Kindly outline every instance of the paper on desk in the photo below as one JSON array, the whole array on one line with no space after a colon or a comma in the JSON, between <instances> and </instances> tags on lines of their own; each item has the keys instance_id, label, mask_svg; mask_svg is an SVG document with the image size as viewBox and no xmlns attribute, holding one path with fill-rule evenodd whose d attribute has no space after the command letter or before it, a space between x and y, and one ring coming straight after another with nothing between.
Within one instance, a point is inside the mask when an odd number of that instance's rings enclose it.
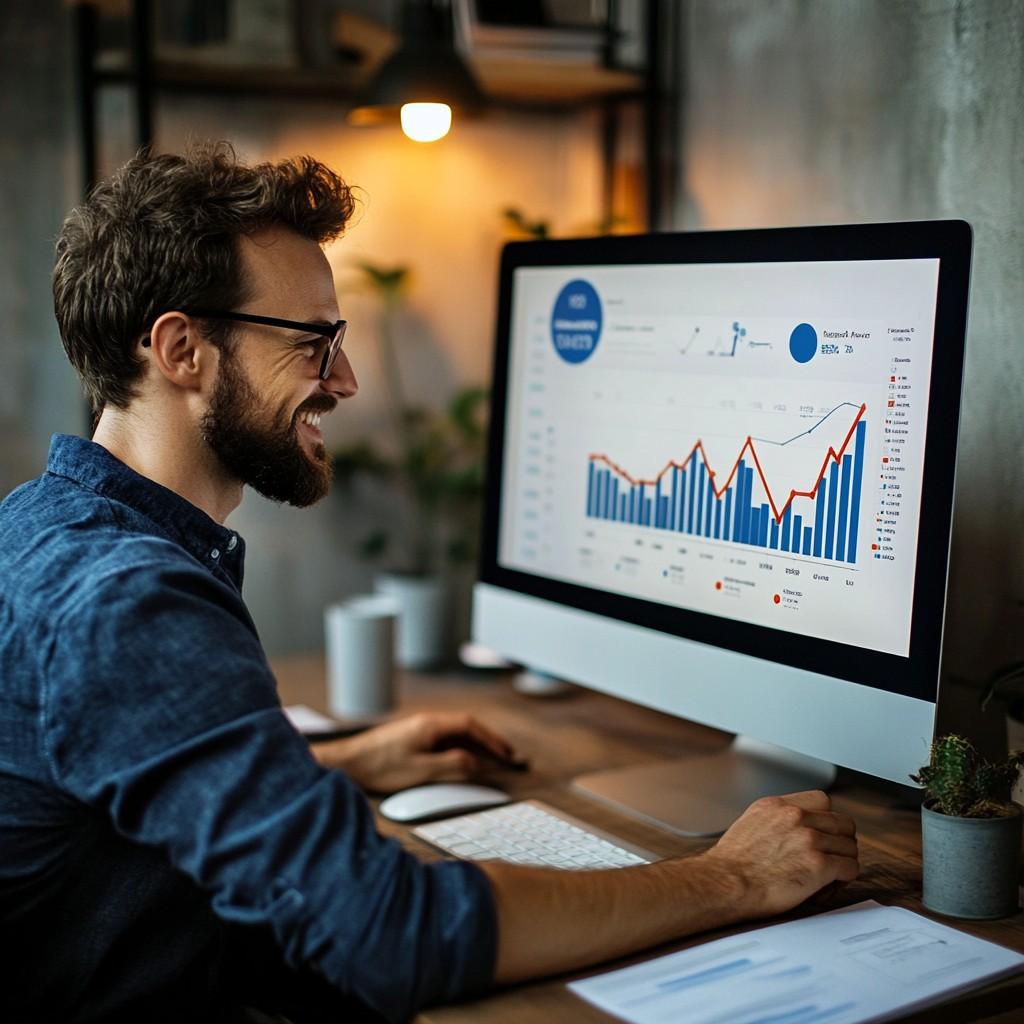
<instances>
[{"instance_id":1,"label":"paper on desk","mask_svg":"<svg viewBox=\"0 0 1024 1024\"><path fill-rule=\"evenodd\" d=\"M1024 968L1024 955L973 937L906 910L868 901L837 911L729 937L630 967L570 984L569 989L609 1013L637 1024L849 1024L884 1020Z\"/></svg>"},{"instance_id":2,"label":"paper on desk","mask_svg":"<svg viewBox=\"0 0 1024 1024\"><path fill-rule=\"evenodd\" d=\"M288 705L283 708L285 714L296 729L304 735L311 736L334 732L339 729L339 723L304 704Z\"/></svg>"}]
</instances>

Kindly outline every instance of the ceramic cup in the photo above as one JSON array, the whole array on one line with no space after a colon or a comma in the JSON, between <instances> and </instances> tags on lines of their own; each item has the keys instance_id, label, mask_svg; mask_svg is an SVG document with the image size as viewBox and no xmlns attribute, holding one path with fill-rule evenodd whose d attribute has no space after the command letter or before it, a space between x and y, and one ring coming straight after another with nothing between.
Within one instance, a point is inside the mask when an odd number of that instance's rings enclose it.
<instances>
[{"instance_id":1,"label":"ceramic cup","mask_svg":"<svg viewBox=\"0 0 1024 1024\"><path fill-rule=\"evenodd\" d=\"M393 599L375 594L353 598L330 606L325 611L325 637L326 641L328 706L332 714L342 718L355 719L379 716L393 709L395 702L393 651L398 607Z\"/></svg>"}]
</instances>

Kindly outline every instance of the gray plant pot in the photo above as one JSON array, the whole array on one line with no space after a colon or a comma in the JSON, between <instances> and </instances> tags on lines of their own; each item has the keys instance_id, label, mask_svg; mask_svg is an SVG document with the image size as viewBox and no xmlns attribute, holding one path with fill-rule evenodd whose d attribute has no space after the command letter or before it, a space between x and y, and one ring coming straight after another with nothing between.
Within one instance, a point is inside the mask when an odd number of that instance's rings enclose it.
<instances>
[{"instance_id":1,"label":"gray plant pot","mask_svg":"<svg viewBox=\"0 0 1024 1024\"><path fill-rule=\"evenodd\" d=\"M401 667L416 670L428 669L443 664L450 654L450 625L448 592L443 580L436 576L420 576L395 573L381 573L375 579L375 589L378 594L385 594L397 603L399 610L395 639L395 660Z\"/></svg>"},{"instance_id":2,"label":"gray plant pot","mask_svg":"<svg viewBox=\"0 0 1024 1024\"><path fill-rule=\"evenodd\" d=\"M995 919L1015 914L1018 909L1018 888L1022 827L1021 809L1014 804L1014 813L1007 817L984 819L947 816L922 805L923 877L923 902L926 908L945 915L968 919Z\"/></svg>"}]
</instances>

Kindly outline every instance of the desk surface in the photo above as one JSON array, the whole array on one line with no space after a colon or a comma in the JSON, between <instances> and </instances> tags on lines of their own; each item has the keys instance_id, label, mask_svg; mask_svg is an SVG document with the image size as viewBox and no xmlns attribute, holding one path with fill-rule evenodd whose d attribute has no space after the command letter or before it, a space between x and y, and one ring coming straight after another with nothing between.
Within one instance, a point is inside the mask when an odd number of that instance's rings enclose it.
<instances>
[{"instance_id":1,"label":"desk surface","mask_svg":"<svg viewBox=\"0 0 1024 1024\"><path fill-rule=\"evenodd\" d=\"M405 674L400 678L400 713L431 708L468 710L496 728L531 762L532 770L526 774L503 773L494 780L514 797L536 797L663 856L690 855L708 847L708 841L683 838L630 818L572 791L571 779L583 772L708 752L726 745L725 734L580 688L559 698L526 697L513 690L507 676ZM853 815L859 828L862 875L820 910L871 898L926 914L920 903L921 856L919 814L894 787L876 786L864 777L842 772L832 792L835 805ZM533 1021L609 1022L615 1020L569 993L565 982L757 926L753 924L701 935L582 972L504 989L476 1002L430 1010L419 1018L425 1024L528 1024ZM1004 1024L1024 1021L1024 977L1018 977L902 1019L913 1024L961 1024L970 1021ZM281 658L274 663L283 703L302 703L325 712L324 665L320 656ZM973 934L1024 952L1024 913L999 922L963 922L927 915ZM411 835L409 828L379 818L380 831L395 836L423 859L436 859L440 854Z\"/></svg>"}]
</instances>

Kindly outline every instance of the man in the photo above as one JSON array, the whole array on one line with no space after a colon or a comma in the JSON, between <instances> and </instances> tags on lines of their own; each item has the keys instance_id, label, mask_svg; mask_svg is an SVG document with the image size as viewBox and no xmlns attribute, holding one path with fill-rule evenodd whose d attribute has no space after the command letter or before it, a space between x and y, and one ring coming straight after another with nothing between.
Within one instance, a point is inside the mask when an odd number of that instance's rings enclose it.
<instances>
[{"instance_id":1,"label":"man","mask_svg":"<svg viewBox=\"0 0 1024 1024\"><path fill-rule=\"evenodd\" d=\"M339 1019L340 1009L389 1020L505 982L579 967L696 931L785 911L829 884L854 878L858 869L854 824L819 792L757 802L708 853L631 869L577 872L458 862L425 865L378 834L360 786L384 792L431 779L466 777L477 767L471 746L509 755L505 741L467 716L416 716L324 748L319 763L282 714L271 672L240 594L244 543L224 522L248 485L271 499L305 507L327 493L330 473L319 422L357 392L330 269L320 246L341 233L353 209L348 187L328 169L311 159L246 168L222 145L180 156L139 155L70 215L58 242L53 294L63 343L97 415L93 439L55 437L45 474L12 493L0 507L0 944L6 950L0 1008L4 1021L229 1020L243 1006L300 1020Z\"/></svg>"}]
</instances>

